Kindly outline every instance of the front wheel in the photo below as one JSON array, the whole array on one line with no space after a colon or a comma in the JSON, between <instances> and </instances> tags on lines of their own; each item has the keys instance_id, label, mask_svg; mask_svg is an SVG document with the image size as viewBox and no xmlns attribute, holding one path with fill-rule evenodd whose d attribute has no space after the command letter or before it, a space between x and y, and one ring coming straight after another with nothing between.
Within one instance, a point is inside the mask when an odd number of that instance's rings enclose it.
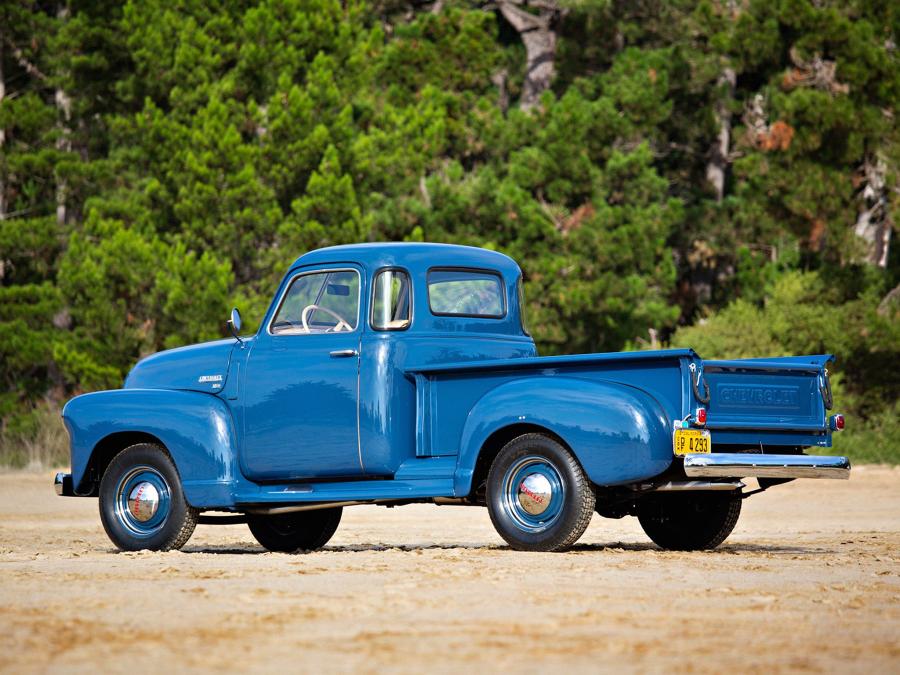
<instances>
[{"instance_id":1,"label":"front wheel","mask_svg":"<svg viewBox=\"0 0 900 675\"><path fill-rule=\"evenodd\" d=\"M500 450L490 469L487 482L487 505L491 519L497 531L514 549L532 551L561 551L573 545L584 532L590 522L595 507L595 498L591 485L575 458L558 442L542 434L532 433L515 438Z\"/></svg>"},{"instance_id":2,"label":"front wheel","mask_svg":"<svg viewBox=\"0 0 900 675\"><path fill-rule=\"evenodd\" d=\"M300 550L312 550L320 548L328 542L335 532L341 520L342 511L340 507L273 515L249 515L248 520L249 529L258 542L266 549L273 552L294 552Z\"/></svg>"},{"instance_id":3,"label":"front wheel","mask_svg":"<svg viewBox=\"0 0 900 675\"><path fill-rule=\"evenodd\" d=\"M641 504L638 515L641 526L652 541L662 548L672 550L704 550L713 549L723 542L733 530L740 515L742 500L739 490L735 494L695 493L686 492L661 495L648 498Z\"/></svg>"},{"instance_id":4,"label":"front wheel","mask_svg":"<svg viewBox=\"0 0 900 675\"><path fill-rule=\"evenodd\" d=\"M199 511L188 504L182 490L176 467L165 449L156 444L142 443L127 448L114 457L107 468L101 481L99 491L99 507L102 524L111 541L121 550L132 551L144 549L162 551L181 548L191 536L197 523Z\"/></svg>"}]
</instances>

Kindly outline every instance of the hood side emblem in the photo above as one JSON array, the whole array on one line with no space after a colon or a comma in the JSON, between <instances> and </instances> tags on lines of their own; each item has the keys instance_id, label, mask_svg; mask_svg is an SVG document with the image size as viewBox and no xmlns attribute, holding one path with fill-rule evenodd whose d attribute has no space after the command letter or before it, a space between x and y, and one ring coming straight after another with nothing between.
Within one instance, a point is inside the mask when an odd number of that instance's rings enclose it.
<instances>
[{"instance_id":1,"label":"hood side emblem","mask_svg":"<svg viewBox=\"0 0 900 675\"><path fill-rule=\"evenodd\" d=\"M215 387L220 387L224 377L220 374L216 375L201 375L198 379L198 383L213 383L212 386Z\"/></svg>"}]
</instances>

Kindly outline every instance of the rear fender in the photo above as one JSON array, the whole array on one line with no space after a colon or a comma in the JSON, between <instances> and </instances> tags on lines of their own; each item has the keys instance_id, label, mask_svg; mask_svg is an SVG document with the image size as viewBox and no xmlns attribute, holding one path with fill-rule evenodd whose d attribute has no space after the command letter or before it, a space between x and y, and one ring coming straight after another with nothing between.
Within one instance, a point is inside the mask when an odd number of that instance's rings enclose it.
<instances>
[{"instance_id":1,"label":"rear fender","mask_svg":"<svg viewBox=\"0 0 900 675\"><path fill-rule=\"evenodd\" d=\"M235 474L236 443L231 415L224 401L214 395L187 391L136 389L123 389L86 394L72 399L63 409L63 418L70 435L73 484L76 494L89 494L91 478L88 474L93 455L106 439L115 434L141 434L155 437L166 447L177 467L188 503L196 507L231 506Z\"/></svg>"},{"instance_id":2,"label":"rear fender","mask_svg":"<svg viewBox=\"0 0 900 675\"><path fill-rule=\"evenodd\" d=\"M672 462L671 434L662 406L643 390L619 383L564 377L528 377L503 384L485 394L471 410L462 434L454 488L457 495L469 494L478 455L490 436L506 427L525 424L545 428L563 440L573 452L592 482L599 485L616 485L647 479L665 471Z\"/></svg>"}]
</instances>

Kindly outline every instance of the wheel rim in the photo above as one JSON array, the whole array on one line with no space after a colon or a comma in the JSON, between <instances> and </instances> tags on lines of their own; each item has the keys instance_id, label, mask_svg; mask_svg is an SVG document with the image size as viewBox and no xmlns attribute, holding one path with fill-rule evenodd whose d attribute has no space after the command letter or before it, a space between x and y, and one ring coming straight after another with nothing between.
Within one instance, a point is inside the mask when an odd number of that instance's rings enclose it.
<instances>
[{"instance_id":1,"label":"wheel rim","mask_svg":"<svg viewBox=\"0 0 900 675\"><path fill-rule=\"evenodd\" d=\"M526 532L537 533L545 530L554 524L560 517L566 495L565 487L559 472L546 458L538 456L526 456L516 461L506 472L503 479L501 505L502 510L517 527Z\"/></svg>"},{"instance_id":2,"label":"wheel rim","mask_svg":"<svg viewBox=\"0 0 900 675\"><path fill-rule=\"evenodd\" d=\"M134 536L140 538L148 538L160 530L163 526L170 511L171 495L167 482L157 470L148 466L140 466L132 469L121 478L116 488L115 511L116 517L129 531Z\"/></svg>"}]
</instances>

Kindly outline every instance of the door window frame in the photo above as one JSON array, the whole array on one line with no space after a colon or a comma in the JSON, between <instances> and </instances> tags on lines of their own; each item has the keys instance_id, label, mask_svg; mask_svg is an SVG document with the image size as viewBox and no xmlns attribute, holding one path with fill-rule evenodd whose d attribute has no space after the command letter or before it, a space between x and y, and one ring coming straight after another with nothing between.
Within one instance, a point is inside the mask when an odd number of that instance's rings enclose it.
<instances>
[{"instance_id":1,"label":"door window frame","mask_svg":"<svg viewBox=\"0 0 900 675\"><path fill-rule=\"evenodd\" d=\"M414 287L413 276L408 269L398 266L387 266L376 269L372 276L372 290L370 295L369 318L370 327L374 330L380 332L401 332L409 330L413 324L414 316ZM378 277L385 272L400 272L406 275L408 282L408 290L407 288L409 307L409 319L406 326L399 328L380 327L376 325L374 316L377 284Z\"/></svg>"},{"instance_id":2,"label":"door window frame","mask_svg":"<svg viewBox=\"0 0 900 675\"><path fill-rule=\"evenodd\" d=\"M324 267L316 269L300 271L290 277L281 294L266 328L267 334L272 337L286 337L318 335L349 335L361 331L360 312L362 300L363 276L359 269L352 267ZM288 293L298 278L314 274L327 274L335 272L354 272L358 279L356 316L354 330L337 333L301 333L289 332L273 333L272 329Z\"/></svg>"}]
</instances>

